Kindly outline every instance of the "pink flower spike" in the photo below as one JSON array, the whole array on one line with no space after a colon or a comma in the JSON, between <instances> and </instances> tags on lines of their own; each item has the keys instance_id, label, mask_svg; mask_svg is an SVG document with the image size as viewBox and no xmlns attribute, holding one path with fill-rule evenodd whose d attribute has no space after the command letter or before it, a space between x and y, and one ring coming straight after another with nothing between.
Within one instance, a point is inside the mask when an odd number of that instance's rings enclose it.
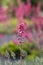
<instances>
[{"instance_id":1,"label":"pink flower spike","mask_svg":"<svg viewBox=\"0 0 43 65\"><path fill-rule=\"evenodd\" d=\"M38 20L38 29L42 29L41 28L42 21L40 17Z\"/></svg>"},{"instance_id":2,"label":"pink flower spike","mask_svg":"<svg viewBox=\"0 0 43 65\"><path fill-rule=\"evenodd\" d=\"M36 10L37 16L39 14L41 6L41 2L39 0L37 7L36 6Z\"/></svg>"},{"instance_id":3,"label":"pink flower spike","mask_svg":"<svg viewBox=\"0 0 43 65\"><path fill-rule=\"evenodd\" d=\"M18 25L18 34L23 34L24 30L24 23L22 23Z\"/></svg>"}]
</instances>

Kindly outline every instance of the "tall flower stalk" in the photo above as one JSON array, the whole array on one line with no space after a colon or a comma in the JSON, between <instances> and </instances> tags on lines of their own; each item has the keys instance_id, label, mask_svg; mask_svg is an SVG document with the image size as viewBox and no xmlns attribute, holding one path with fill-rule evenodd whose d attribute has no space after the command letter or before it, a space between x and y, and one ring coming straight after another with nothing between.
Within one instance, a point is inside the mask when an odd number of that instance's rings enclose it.
<instances>
[{"instance_id":1,"label":"tall flower stalk","mask_svg":"<svg viewBox=\"0 0 43 65\"><path fill-rule=\"evenodd\" d=\"M19 38L18 36L18 42L20 46L20 65L22 65L22 42L23 44L22 40L22 36L24 32L24 23L22 23L18 25L18 34Z\"/></svg>"}]
</instances>

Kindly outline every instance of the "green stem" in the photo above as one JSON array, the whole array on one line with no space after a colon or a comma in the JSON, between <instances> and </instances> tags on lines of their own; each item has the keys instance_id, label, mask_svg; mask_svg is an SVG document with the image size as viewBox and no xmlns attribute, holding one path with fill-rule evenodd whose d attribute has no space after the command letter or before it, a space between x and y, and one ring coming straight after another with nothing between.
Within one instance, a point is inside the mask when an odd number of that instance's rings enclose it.
<instances>
[{"instance_id":1,"label":"green stem","mask_svg":"<svg viewBox=\"0 0 43 65\"><path fill-rule=\"evenodd\" d=\"M20 52L20 65L22 65L22 49L21 51L22 47L21 49L22 45L21 43Z\"/></svg>"}]
</instances>

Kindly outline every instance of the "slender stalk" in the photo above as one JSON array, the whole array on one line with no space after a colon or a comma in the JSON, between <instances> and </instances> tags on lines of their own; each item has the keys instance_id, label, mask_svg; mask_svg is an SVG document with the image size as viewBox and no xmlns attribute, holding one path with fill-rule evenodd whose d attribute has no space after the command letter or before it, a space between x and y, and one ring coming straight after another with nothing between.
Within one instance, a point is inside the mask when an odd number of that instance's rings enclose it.
<instances>
[{"instance_id":1,"label":"slender stalk","mask_svg":"<svg viewBox=\"0 0 43 65\"><path fill-rule=\"evenodd\" d=\"M21 51L22 47L21 49L22 45L21 43L20 52L20 65L22 65L22 49Z\"/></svg>"}]
</instances>

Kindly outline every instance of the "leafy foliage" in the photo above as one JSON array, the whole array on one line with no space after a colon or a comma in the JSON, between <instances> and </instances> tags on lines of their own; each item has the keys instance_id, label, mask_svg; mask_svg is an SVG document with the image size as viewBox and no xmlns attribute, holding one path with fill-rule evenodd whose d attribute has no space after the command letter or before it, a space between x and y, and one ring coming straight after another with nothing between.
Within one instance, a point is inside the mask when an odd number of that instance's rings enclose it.
<instances>
[{"instance_id":1,"label":"leafy foliage","mask_svg":"<svg viewBox=\"0 0 43 65\"><path fill-rule=\"evenodd\" d=\"M37 4L39 0L31 0L32 5L37 6Z\"/></svg>"},{"instance_id":2,"label":"leafy foliage","mask_svg":"<svg viewBox=\"0 0 43 65\"><path fill-rule=\"evenodd\" d=\"M5 56L5 54L7 58L6 51L9 53L10 51L10 56L13 52L14 53L16 58L19 58L20 56L20 46L15 44L11 42L10 42L6 45L2 45L4 46L0 47L0 55L4 56L3 55ZM40 51L35 49L36 48L32 49L32 44L31 43L29 44L30 43L25 43L24 45L23 43L21 49L23 58L25 58L29 56L30 60L32 55L32 59L33 58L40 55Z\"/></svg>"}]
</instances>

